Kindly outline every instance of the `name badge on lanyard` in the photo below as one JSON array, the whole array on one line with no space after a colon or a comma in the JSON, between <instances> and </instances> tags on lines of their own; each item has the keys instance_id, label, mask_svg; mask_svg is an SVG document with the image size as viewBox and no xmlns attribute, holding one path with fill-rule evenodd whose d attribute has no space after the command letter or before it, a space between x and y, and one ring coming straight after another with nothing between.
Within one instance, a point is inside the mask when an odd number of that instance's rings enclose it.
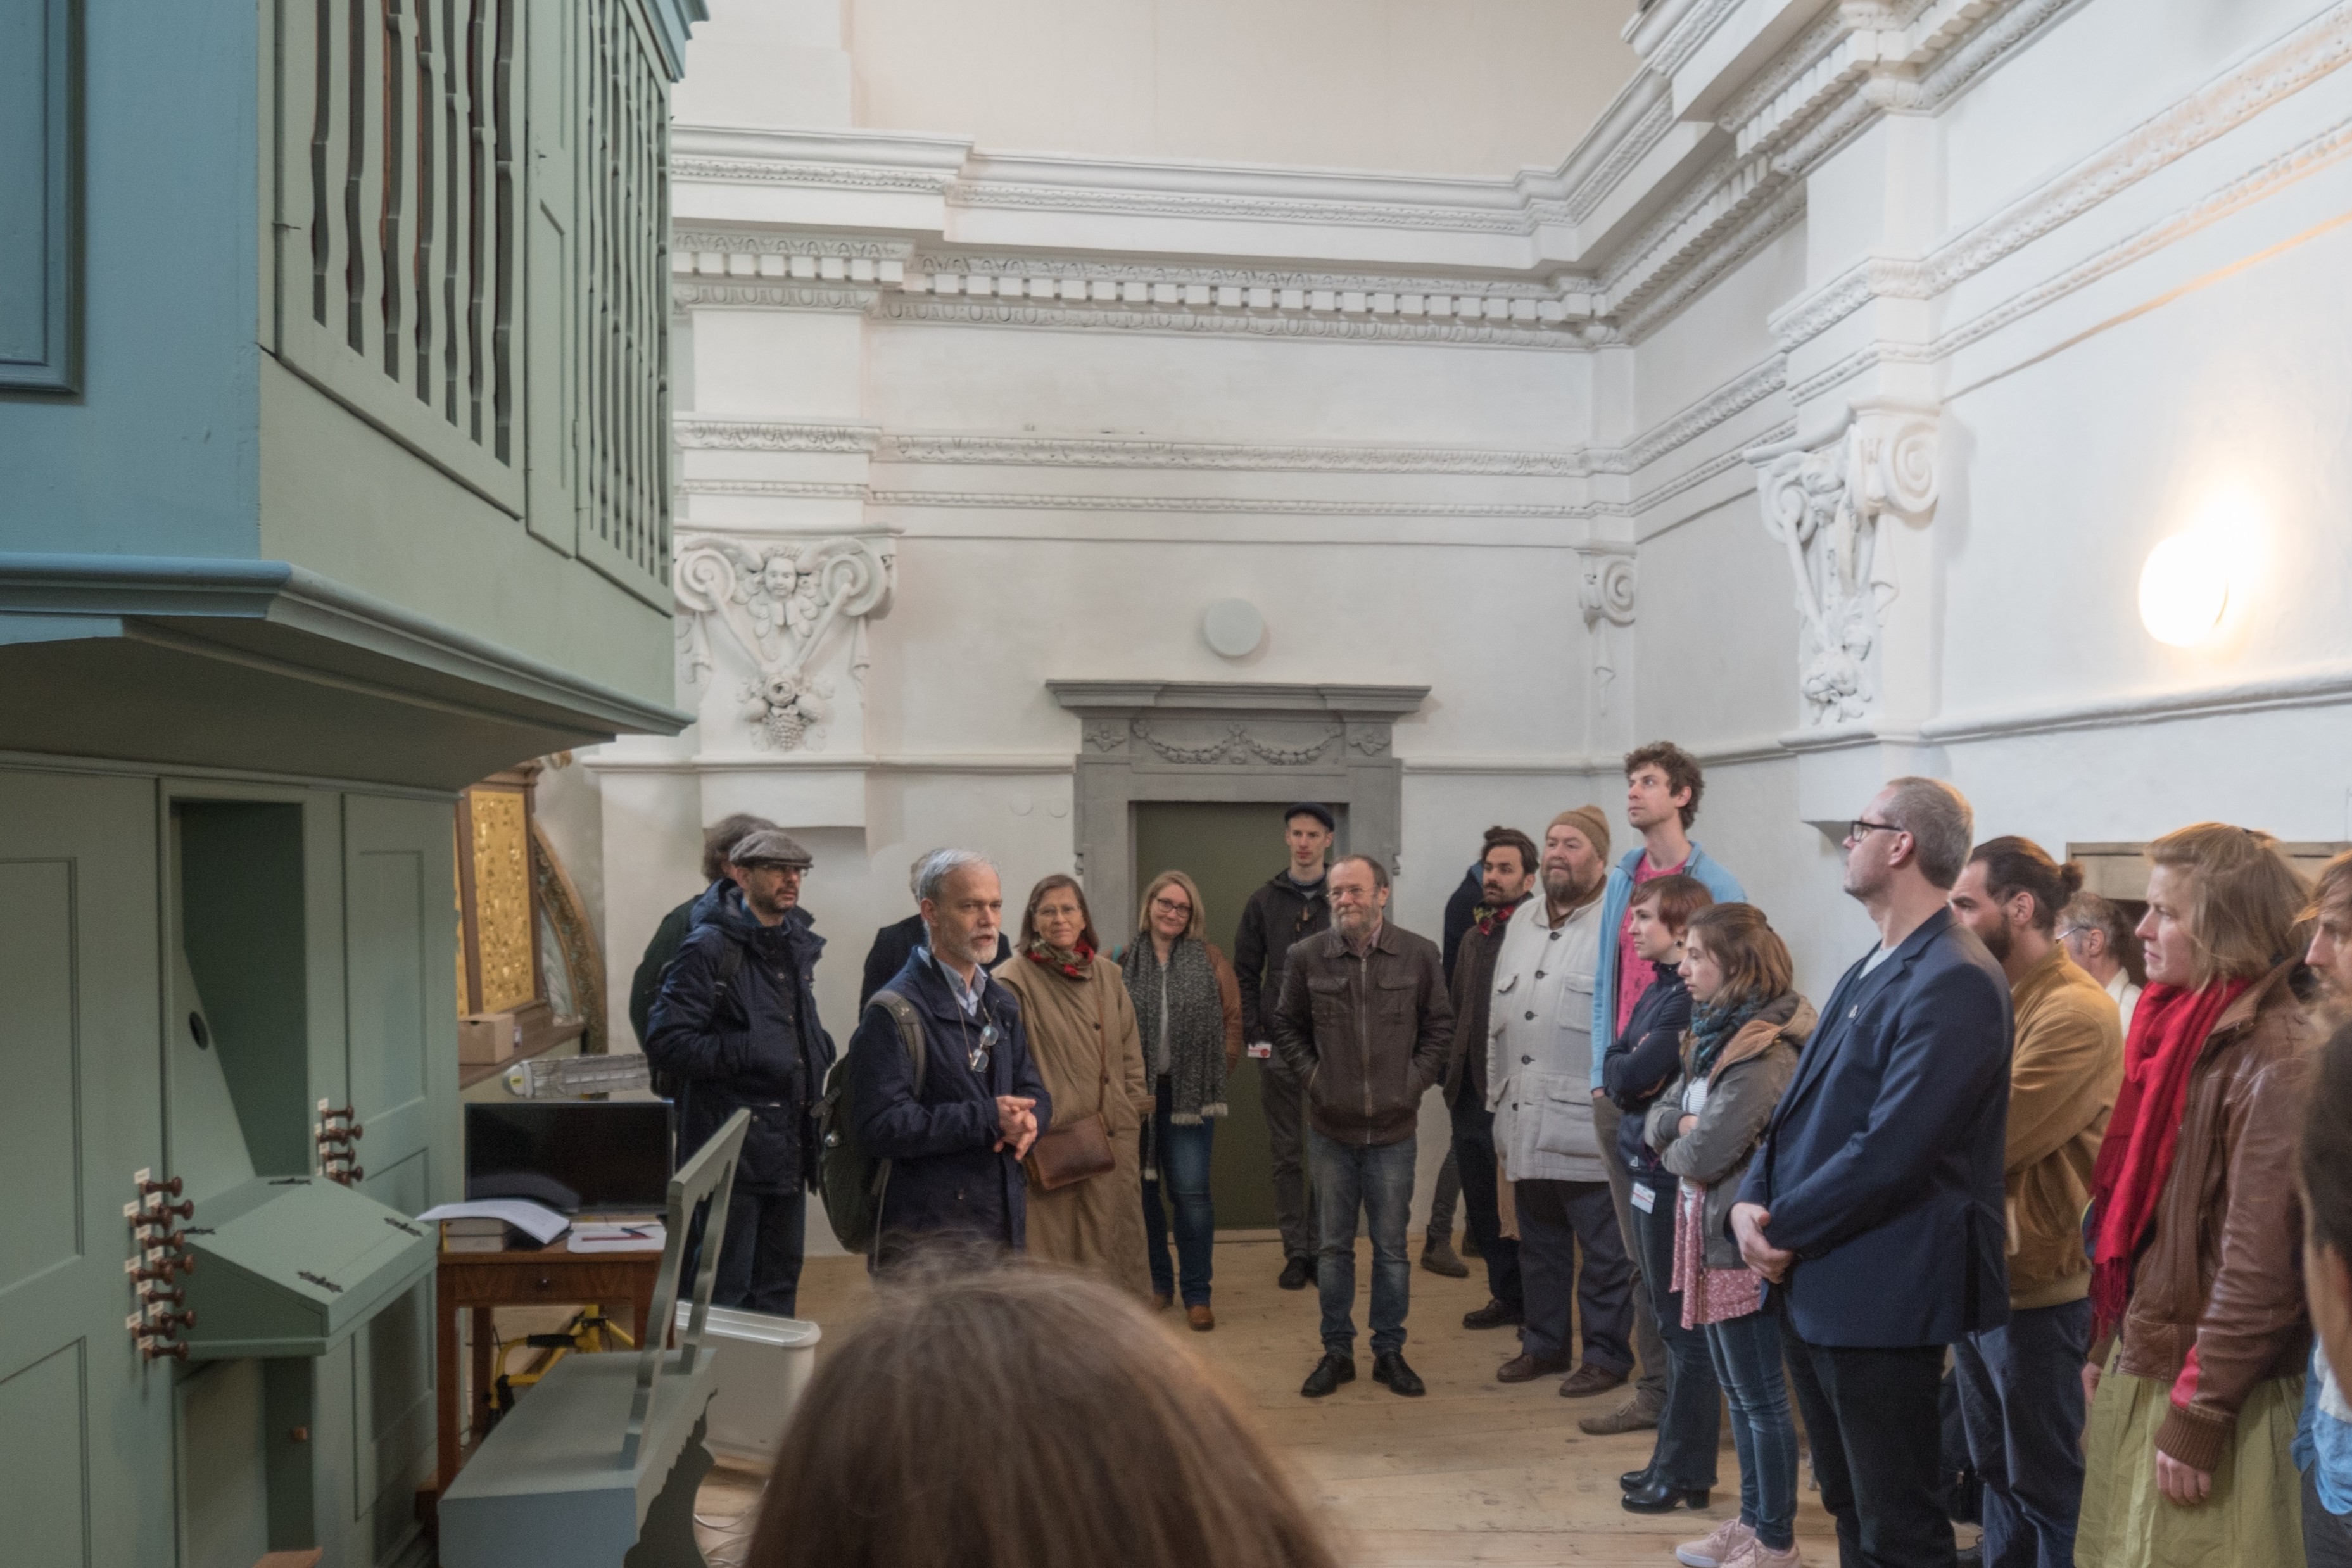
<instances>
[{"instance_id":1,"label":"name badge on lanyard","mask_svg":"<svg viewBox=\"0 0 2352 1568\"><path fill-rule=\"evenodd\" d=\"M1641 1213L1647 1214L1654 1212L1655 1198L1655 1191L1643 1184L1637 1182L1632 1184L1630 1194L1631 1206Z\"/></svg>"}]
</instances>

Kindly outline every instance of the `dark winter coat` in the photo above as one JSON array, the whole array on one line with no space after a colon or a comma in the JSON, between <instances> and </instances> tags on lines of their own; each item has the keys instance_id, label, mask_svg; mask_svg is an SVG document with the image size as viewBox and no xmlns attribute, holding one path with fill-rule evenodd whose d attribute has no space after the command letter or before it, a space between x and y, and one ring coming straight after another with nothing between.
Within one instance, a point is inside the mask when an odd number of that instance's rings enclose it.
<instances>
[{"instance_id":1,"label":"dark winter coat","mask_svg":"<svg viewBox=\"0 0 2352 1568\"><path fill-rule=\"evenodd\" d=\"M1025 1173L1011 1152L993 1149L1001 1135L996 1098L1008 1095L1033 1098L1037 1126L1051 1127L1052 1101L1030 1054L1021 1003L1011 989L986 973L980 1017L968 1018L928 949L919 949L887 984L913 1005L922 1024L928 1058L922 1092L914 1093L910 1060L889 1011L873 1003L864 1010L848 1055L847 1099L863 1148L871 1156L894 1162L877 1230L884 1238L956 1235L1019 1250L1025 1247ZM972 1069L969 1052L992 1021L998 1031L984 1073Z\"/></svg>"},{"instance_id":2,"label":"dark winter coat","mask_svg":"<svg viewBox=\"0 0 2352 1568\"><path fill-rule=\"evenodd\" d=\"M683 1165L739 1107L751 1110L752 1118L738 1168L737 1186L748 1193L791 1194L814 1174L815 1146L810 1115L835 1055L833 1042L820 1026L812 974L824 944L805 909L793 908L778 926L765 927L745 907L740 889L727 881L716 885L693 907L694 924L667 968L652 1009L646 1051L652 1068L680 1080L677 1159ZM740 954L731 977L725 977L725 950L731 946Z\"/></svg>"},{"instance_id":3,"label":"dark winter coat","mask_svg":"<svg viewBox=\"0 0 2352 1568\"><path fill-rule=\"evenodd\" d=\"M642 1049L651 1035L651 1013L667 967L695 923L694 912L698 907L706 907L730 881L722 878L709 889L681 902L664 916L646 949L633 975L628 1010L634 1035Z\"/></svg>"},{"instance_id":4,"label":"dark winter coat","mask_svg":"<svg viewBox=\"0 0 2352 1568\"><path fill-rule=\"evenodd\" d=\"M1664 1170L1644 1135L1645 1114L1664 1086L1680 1072L1682 1037L1691 1025L1692 1001L1677 967L1656 963L1654 980L1641 994L1624 1029L1608 1048L1603 1063L1603 1086L1612 1104L1624 1113L1619 1131L1620 1152L1631 1170L1650 1176Z\"/></svg>"},{"instance_id":5,"label":"dark winter coat","mask_svg":"<svg viewBox=\"0 0 2352 1568\"><path fill-rule=\"evenodd\" d=\"M1330 927L1327 880L1303 891L1291 880L1286 868L1253 892L1239 921L1233 956L1241 994L1242 1018L1247 1043L1269 1043L1274 1039L1275 1011L1281 994L1287 956L1294 944ZM1288 1071L1278 1052L1266 1065L1271 1071Z\"/></svg>"}]
</instances>

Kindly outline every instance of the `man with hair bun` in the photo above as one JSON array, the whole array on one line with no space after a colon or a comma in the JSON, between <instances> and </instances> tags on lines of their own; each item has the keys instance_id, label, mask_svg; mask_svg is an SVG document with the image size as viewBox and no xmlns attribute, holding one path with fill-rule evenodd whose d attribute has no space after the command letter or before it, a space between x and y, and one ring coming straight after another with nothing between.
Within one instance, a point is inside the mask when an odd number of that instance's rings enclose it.
<instances>
[{"instance_id":1,"label":"man with hair bun","mask_svg":"<svg viewBox=\"0 0 2352 1568\"><path fill-rule=\"evenodd\" d=\"M2081 867L2057 864L2031 839L2002 836L1976 846L1948 899L1957 921L1981 940L2009 979L2014 1023L2005 1167L2011 1310L2008 1324L1971 1333L1954 1346L1962 1415L1972 1460L1984 1483L1982 1562L1990 1568L2070 1568L2084 1468L2080 1443L2085 1412L2079 1373L2091 1343L2090 1262L2082 1245L2080 1216L2122 1072L2122 1031L2116 1005L2098 981L2074 963L2054 933L2059 913L2081 889Z\"/></svg>"}]
</instances>

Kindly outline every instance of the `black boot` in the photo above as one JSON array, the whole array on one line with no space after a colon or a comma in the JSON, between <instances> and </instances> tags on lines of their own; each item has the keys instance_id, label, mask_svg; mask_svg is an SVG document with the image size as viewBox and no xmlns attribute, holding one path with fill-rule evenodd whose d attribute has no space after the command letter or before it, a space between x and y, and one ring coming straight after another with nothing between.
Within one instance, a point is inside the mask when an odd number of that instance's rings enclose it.
<instances>
[{"instance_id":1,"label":"black boot","mask_svg":"<svg viewBox=\"0 0 2352 1568\"><path fill-rule=\"evenodd\" d=\"M1655 1472L1654 1462L1640 1469L1622 1473L1620 1478L1621 1489L1627 1492L1643 1489L1653 1483Z\"/></svg>"},{"instance_id":2,"label":"black boot","mask_svg":"<svg viewBox=\"0 0 2352 1568\"><path fill-rule=\"evenodd\" d=\"M1312 1256L1294 1255L1288 1258L1277 1281L1280 1289L1295 1291L1304 1289L1316 1279L1316 1265Z\"/></svg>"},{"instance_id":3,"label":"black boot","mask_svg":"<svg viewBox=\"0 0 2352 1568\"><path fill-rule=\"evenodd\" d=\"M1392 1393L1410 1397L1420 1397L1426 1392L1423 1379L1407 1364L1400 1351L1377 1355L1372 1375L1375 1381L1387 1384Z\"/></svg>"},{"instance_id":4,"label":"black boot","mask_svg":"<svg viewBox=\"0 0 2352 1568\"><path fill-rule=\"evenodd\" d=\"M1341 1384L1353 1381L1356 1375L1352 1360L1328 1351L1302 1385L1301 1392L1303 1397L1318 1398L1333 1393Z\"/></svg>"},{"instance_id":5,"label":"black boot","mask_svg":"<svg viewBox=\"0 0 2352 1568\"><path fill-rule=\"evenodd\" d=\"M1648 1484L1638 1489L1628 1489L1622 1500L1622 1505L1627 1511L1649 1514L1666 1513L1679 1507L1701 1510L1708 1506L1710 1493L1706 1489L1688 1489L1670 1487L1654 1478Z\"/></svg>"},{"instance_id":6,"label":"black boot","mask_svg":"<svg viewBox=\"0 0 2352 1568\"><path fill-rule=\"evenodd\" d=\"M1465 1314L1462 1323L1465 1329L1479 1330L1517 1325L1524 1321L1524 1309L1508 1305L1497 1300L1490 1300L1485 1306Z\"/></svg>"}]
</instances>

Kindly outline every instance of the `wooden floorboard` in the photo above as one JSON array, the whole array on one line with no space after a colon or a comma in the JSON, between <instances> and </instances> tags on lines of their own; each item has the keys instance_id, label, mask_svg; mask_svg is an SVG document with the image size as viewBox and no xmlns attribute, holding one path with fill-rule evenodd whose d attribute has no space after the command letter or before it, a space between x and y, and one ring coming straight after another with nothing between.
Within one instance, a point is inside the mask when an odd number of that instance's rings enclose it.
<instances>
[{"instance_id":1,"label":"wooden floorboard","mask_svg":"<svg viewBox=\"0 0 2352 1568\"><path fill-rule=\"evenodd\" d=\"M1359 1380L1324 1401L1305 1401L1297 1390L1319 1353L1316 1293L1279 1291L1280 1247L1270 1239L1226 1239L1217 1247L1214 1331L1194 1334L1175 1311L1160 1320L1247 1408L1292 1471L1300 1491L1323 1510L1345 1563L1392 1568L1438 1568L1442 1565L1576 1564L1582 1568L1657 1568L1673 1563L1673 1545L1702 1535L1737 1509L1738 1465L1726 1438L1714 1508L1654 1519L1621 1509L1615 1477L1647 1461L1652 1434L1593 1438L1577 1430L1577 1418L1621 1401L1622 1391L1579 1402L1559 1398L1557 1378L1508 1386L1494 1382L1494 1369L1517 1349L1509 1330L1475 1332L1460 1327L1461 1314L1484 1303L1483 1268L1459 1282L1414 1268L1407 1357L1430 1387L1424 1399L1402 1399L1372 1382L1363 1306L1369 1279L1369 1247L1358 1259ZM722 1468L705 1486L698 1509L713 1568L739 1560L760 1479ZM871 1297L859 1259L811 1258L801 1287L801 1311L835 1333L856 1321ZM1801 1495L1798 1534L1806 1563L1822 1567L1837 1560L1832 1527L1812 1492Z\"/></svg>"}]
</instances>

